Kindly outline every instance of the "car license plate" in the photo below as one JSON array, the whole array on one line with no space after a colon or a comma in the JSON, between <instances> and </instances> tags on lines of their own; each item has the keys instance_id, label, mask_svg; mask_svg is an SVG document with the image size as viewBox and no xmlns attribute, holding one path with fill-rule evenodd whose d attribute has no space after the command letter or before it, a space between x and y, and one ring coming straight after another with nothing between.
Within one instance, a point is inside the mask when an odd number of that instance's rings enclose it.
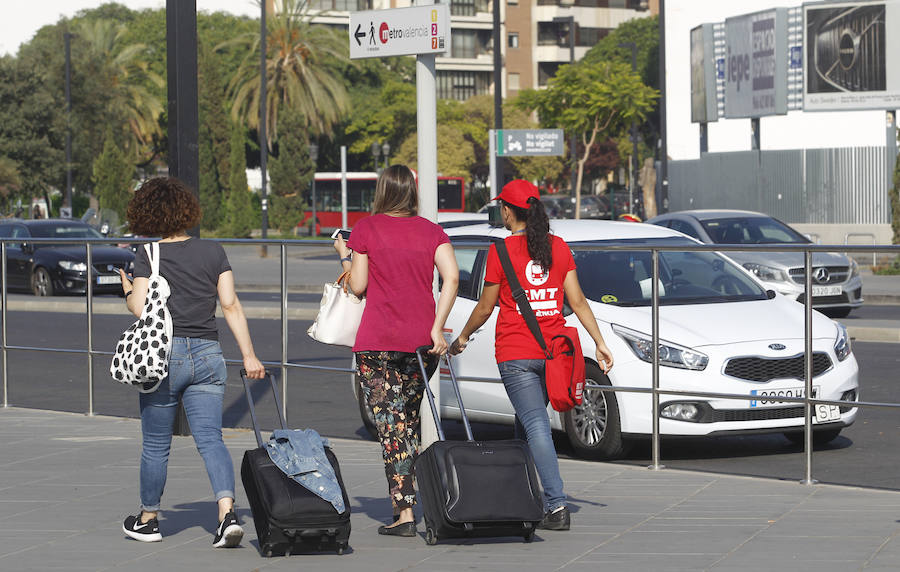
<instances>
[{"instance_id":1,"label":"car license plate","mask_svg":"<svg viewBox=\"0 0 900 572\"><path fill-rule=\"evenodd\" d=\"M120 282L121 280L119 276L97 276L97 285L115 284Z\"/></svg>"},{"instance_id":2,"label":"car license plate","mask_svg":"<svg viewBox=\"0 0 900 572\"><path fill-rule=\"evenodd\" d=\"M825 422L837 421L840 420L840 407L835 405L822 404L818 404L814 407L815 411L815 421L820 423Z\"/></svg>"},{"instance_id":3,"label":"car license plate","mask_svg":"<svg viewBox=\"0 0 900 572\"><path fill-rule=\"evenodd\" d=\"M750 394L760 399L750 401L750 407L766 406L788 404L795 405L803 403L793 401L788 402L777 399L780 397L801 398L805 397L805 387L795 387L793 388L770 389L764 390L752 390ZM815 398L818 392L819 387L814 385L812 398Z\"/></svg>"},{"instance_id":4,"label":"car license plate","mask_svg":"<svg viewBox=\"0 0 900 572\"><path fill-rule=\"evenodd\" d=\"M813 286L812 289L813 296L836 296L841 294L842 290L841 286Z\"/></svg>"}]
</instances>

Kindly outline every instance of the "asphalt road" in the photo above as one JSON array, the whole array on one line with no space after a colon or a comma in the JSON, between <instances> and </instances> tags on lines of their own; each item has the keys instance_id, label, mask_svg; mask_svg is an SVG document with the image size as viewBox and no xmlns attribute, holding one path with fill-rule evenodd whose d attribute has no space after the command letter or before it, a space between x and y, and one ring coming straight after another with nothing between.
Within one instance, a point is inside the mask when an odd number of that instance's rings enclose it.
<instances>
[{"instance_id":1,"label":"asphalt road","mask_svg":"<svg viewBox=\"0 0 900 572\"><path fill-rule=\"evenodd\" d=\"M855 425L846 429L838 439L814 452L813 477L822 482L900 489L897 458L900 445L900 411L884 409L863 409ZM803 449L779 435L701 439L665 439L662 445L662 461L667 467L797 480L805 476ZM88 411L88 361L85 354L9 350L9 403L16 406L79 412ZM349 372L290 368L288 375L288 406L290 427L314 427L325 436L367 439L350 386ZM47 347L74 350L86 348L86 318L79 314L28 312L10 312L7 328L10 345ZM861 398L867 401L900 402L900 389L895 381L900 362L896 344L856 343L854 349L861 371ZM138 417L138 399L133 389L117 384L108 376L108 357L95 358L94 411L99 414ZM304 334L309 322L289 321L289 361L319 367L348 368L350 361L350 350L317 344ZM224 415L225 426L250 427L250 421L237 366L230 367ZM259 358L276 362L280 357L280 323L275 320L250 320L250 327ZM95 315L93 347L111 350L122 330L131 322L128 316ZM265 384L257 382L252 390L260 401L257 410L264 427L275 427L274 403ZM476 437L490 439L511 437L510 427L476 424ZM651 460L648 441L638 444L622 463L645 465ZM226 358L239 355L223 320L219 321ZM458 422L448 422L445 426L450 437L461 438L463 434ZM900 313L900 307L873 306L870 310L883 318L886 310ZM563 437L557 442L561 456L572 454Z\"/></svg>"}]
</instances>

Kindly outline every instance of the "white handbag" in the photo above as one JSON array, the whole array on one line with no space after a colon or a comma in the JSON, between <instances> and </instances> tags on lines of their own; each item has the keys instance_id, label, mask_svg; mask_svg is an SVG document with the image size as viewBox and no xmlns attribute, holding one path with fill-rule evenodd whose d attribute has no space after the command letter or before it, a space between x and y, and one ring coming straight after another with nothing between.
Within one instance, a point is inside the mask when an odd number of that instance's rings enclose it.
<instances>
[{"instance_id":1,"label":"white handbag","mask_svg":"<svg viewBox=\"0 0 900 572\"><path fill-rule=\"evenodd\" d=\"M365 305L365 299L360 299L348 290L349 272L343 272L334 283L325 284L318 314L316 319L307 332L310 337L317 341L328 344L353 347Z\"/></svg>"},{"instance_id":2,"label":"white handbag","mask_svg":"<svg viewBox=\"0 0 900 572\"><path fill-rule=\"evenodd\" d=\"M140 318L123 333L118 342L110 367L110 375L121 383L136 386L140 392L151 392L156 390L158 386L168 374L168 364L172 346L173 326L171 315L166 304L171 291L167 280L159 274L159 243L144 244L151 266L151 274L149 278L149 287Z\"/></svg>"}]
</instances>

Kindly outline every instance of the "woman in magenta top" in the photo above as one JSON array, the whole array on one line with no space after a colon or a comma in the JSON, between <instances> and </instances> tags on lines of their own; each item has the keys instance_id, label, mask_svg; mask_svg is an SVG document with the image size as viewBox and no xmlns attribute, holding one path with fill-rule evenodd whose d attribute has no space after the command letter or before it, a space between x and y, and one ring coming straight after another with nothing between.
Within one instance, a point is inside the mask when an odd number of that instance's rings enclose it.
<instances>
[{"instance_id":1,"label":"woman in magenta top","mask_svg":"<svg viewBox=\"0 0 900 572\"><path fill-rule=\"evenodd\" d=\"M417 215L418 205L416 181L410 169L399 164L386 168L377 183L372 216L360 220L355 226L347 243L339 236L334 243L344 270L350 270L349 286L353 292L366 297L366 305L354 346L361 389L373 414L382 447L389 492L395 518L394 524L378 527L379 534L415 537L416 529L412 508L416 501L411 468L420 443L419 410L426 380L422 378L415 352L419 346L434 344L426 363L430 376L437 367L438 356L446 352L448 345L443 336L443 327L456 296L458 284L458 269L450 240L441 227ZM435 267L444 281L436 305L432 286Z\"/></svg>"}]
</instances>

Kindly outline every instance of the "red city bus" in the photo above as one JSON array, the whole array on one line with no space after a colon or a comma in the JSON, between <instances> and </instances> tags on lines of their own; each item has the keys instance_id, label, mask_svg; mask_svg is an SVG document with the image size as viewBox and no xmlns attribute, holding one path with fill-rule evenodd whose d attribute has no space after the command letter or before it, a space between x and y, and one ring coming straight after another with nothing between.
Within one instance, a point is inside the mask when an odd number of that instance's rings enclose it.
<instances>
[{"instance_id":1,"label":"red city bus","mask_svg":"<svg viewBox=\"0 0 900 572\"><path fill-rule=\"evenodd\" d=\"M326 232L341 226L341 184L342 174L338 172L320 172L315 174L316 208L321 232ZM347 172L347 214L348 226L352 227L359 219L370 214L375 193L375 188L378 174L374 172ZM463 212L465 204L465 185L463 177L447 177L439 176L438 181L438 212ZM306 226L312 214L311 208L307 208L300 226ZM303 193L304 203L311 206L311 188Z\"/></svg>"}]
</instances>

